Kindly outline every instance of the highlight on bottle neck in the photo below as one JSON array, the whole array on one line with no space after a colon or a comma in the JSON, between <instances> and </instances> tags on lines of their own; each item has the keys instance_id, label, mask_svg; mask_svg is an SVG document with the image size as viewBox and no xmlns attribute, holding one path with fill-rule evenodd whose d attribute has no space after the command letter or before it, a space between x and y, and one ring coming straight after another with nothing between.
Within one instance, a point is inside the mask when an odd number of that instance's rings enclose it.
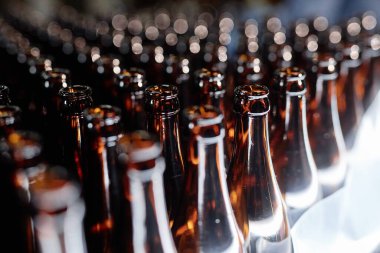
<instances>
[{"instance_id":1,"label":"highlight on bottle neck","mask_svg":"<svg viewBox=\"0 0 380 253\"><path fill-rule=\"evenodd\" d=\"M219 109L213 106L209 105L204 105L200 106L193 106L189 107L184 110L184 115L187 127L190 132L192 136L199 136L203 138L209 138L221 136L222 134L224 138L223 115Z\"/></svg>"},{"instance_id":2,"label":"highlight on bottle neck","mask_svg":"<svg viewBox=\"0 0 380 253\"><path fill-rule=\"evenodd\" d=\"M116 107L108 105L101 105L99 106L85 109L84 114L86 121L88 129L100 132L101 136L106 137L113 136L117 136L120 134L120 130L121 110Z\"/></svg>"},{"instance_id":3,"label":"highlight on bottle neck","mask_svg":"<svg viewBox=\"0 0 380 253\"><path fill-rule=\"evenodd\" d=\"M305 71L297 67L286 67L288 68L283 68L276 70L275 76L279 76L283 79L285 80L286 85L285 90L286 88L286 94L292 96L297 96L304 95L306 92L306 84L305 79L306 75Z\"/></svg>"},{"instance_id":4,"label":"highlight on bottle neck","mask_svg":"<svg viewBox=\"0 0 380 253\"><path fill-rule=\"evenodd\" d=\"M129 170L133 170L142 172L151 169L155 164L155 160L161 157L162 147L158 140L154 136L147 132L142 130L140 131L136 131L126 135L122 136L118 142L118 151L119 155L118 158L120 163Z\"/></svg>"},{"instance_id":5,"label":"highlight on bottle neck","mask_svg":"<svg viewBox=\"0 0 380 253\"><path fill-rule=\"evenodd\" d=\"M180 109L180 105L178 95L178 89L176 86L167 84L161 84L159 85L154 85L147 88L144 93L145 97L145 107L147 112L150 113L160 115L170 116L178 113Z\"/></svg>"},{"instance_id":6,"label":"highlight on bottle neck","mask_svg":"<svg viewBox=\"0 0 380 253\"><path fill-rule=\"evenodd\" d=\"M17 106L3 105L5 106L0 106L0 128L5 127L16 125L20 123L21 119L21 109Z\"/></svg>"},{"instance_id":7,"label":"highlight on bottle neck","mask_svg":"<svg viewBox=\"0 0 380 253\"><path fill-rule=\"evenodd\" d=\"M196 72L197 80L197 84L199 87L203 95L208 95L212 97L216 97L217 98L224 94L226 89L223 81L224 79L224 75L219 71L202 68Z\"/></svg>"},{"instance_id":8,"label":"highlight on bottle neck","mask_svg":"<svg viewBox=\"0 0 380 253\"><path fill-rule=\"evenodd\" d=\"M269 91L267 87L259 84L252 84L250 85L242 85L235 88L234 93L234 111L239 114L251 116L261 116L265 115L269 112L270 108L270 104L268 96L269 96Z\"/></svg>"},{"instance_id":9,"label":"highlight on bottle neck","mask_svg":"<svg viewBox=\"0 0 380 253\"><path fill-rule=\"evenodd\" d=\"M117 80L117 83L118 87L134 93L143 93L146 87L145 72L144 70L135 68L130 68L132 69L124 69L116 76Z\"/></svg>"},{"instance_id":10,"label":"highlight on bottle neck","mask_svg":"<svg viewBox=\"0 0 380 253\"><path fill-rule=\"evenodd\" d=\"M68 69L58 68L54 68L50 70L42 72L42 77L44 81L44 87L47 88L62 88L67 87L71 84L70 77L70 72Z\"/></svg>"},{"instance_id":11,"label":"highlight on bottle neck","mask_svg":"<svg viewBox=\"0 0 380 253\"><path fill-rule=\"evenodd\" d=\"M66 114L71 114L75 115L82 114L84 109L92 105L92 99L91 97L92 91L90 87L81 85L75 85L73 86L66 87L60 89L58 94L62 100L61 107L62 112Z\"/></svg>"}]
</instances>

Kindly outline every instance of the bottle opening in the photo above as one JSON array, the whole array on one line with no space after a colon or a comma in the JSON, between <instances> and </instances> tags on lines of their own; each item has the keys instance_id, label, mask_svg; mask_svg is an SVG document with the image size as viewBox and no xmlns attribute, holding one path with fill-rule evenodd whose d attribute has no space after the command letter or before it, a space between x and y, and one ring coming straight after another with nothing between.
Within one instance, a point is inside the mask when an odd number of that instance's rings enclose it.
<instances>
[{"instance_id":1,"label":"bottle opening","mask_svg":"<svg viewBox=\"0 0 380 253\"><path fill-rule=\"evenodd\" d=\"M59 94L61 97L69 99L80 99L91 96L92 91L90 87L81 85L73 85L75 86L65 87L61 89L60 88Z\"/></svg>"},{"instance_id":2,"label":"bottle opening","mask_svg":"<svg viewBox=\"0 0 380 253\"><path fill-rule=\"evenodd\" d=\"M167 100L175 98L177 98L178 94L178 88L175 86L167 84L162 84L160 85L154 85L147 88L145 92L147 99L162 99Z\"/></svg>"},{"instance_id":3,"label":"bottle opening","mask_svg":"<svg viewBox=\"0 0 380 253\"><path fill-rule=\"evenodd\" d=\"M87 109L84 112L87 122L92 124L92 126L97 125L101 127L106 126L110 126L115 125L119 123L121 118L121 111L119 108L108 105L100 105L100 106Z\"/></svg>"},{"instance_id":4,"label":"bottle opening","mask_svg":"<svg viewBox=\"0 0 380 253\"><path fill-rule=\"evenodd\" d=\"M145 73L143 70L135 68L130 68L132 69L123 69L119 75L117 75L119 85L121 88L125 88L129 89L133 91L143 91L145 87Z\"/></svg>"},{"instance_id":5,"label":"bottle opening","mask_svg":"<svg viewBox=\"0 0 380 253\"><path fill-rule=\"evenodd\" d=\"M259 84L253 84L249 85L244 85L236 87L234 93L235 93L234 102L234 109L236 113L246 114L253 116L259 116L264 115L268 113L270 109L270 105L268 95L269 95L269 91L267 87Z\"/></svg>"}]
</instances>

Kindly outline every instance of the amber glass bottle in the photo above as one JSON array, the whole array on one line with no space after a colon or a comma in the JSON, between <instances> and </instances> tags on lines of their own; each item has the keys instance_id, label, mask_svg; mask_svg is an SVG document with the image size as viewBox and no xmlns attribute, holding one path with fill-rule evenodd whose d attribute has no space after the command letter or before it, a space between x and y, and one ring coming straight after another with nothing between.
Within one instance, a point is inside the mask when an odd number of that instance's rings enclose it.
<instances>
[{"instance_id":1,"label":"amber glass bottle","mask_svg":"<svg viewBox=\"0 0 380 253\"><path fill-rule=\"evenodd\" d=\"M54 252L67 253L75 252L80 253L85 253L87 252L83 226L83 217L85 208L81 196L80 186L68 176L68 171L62 167L54 166L56 167L48 167L37 176L30 184L31 204L36 213L33 218L39 253L50 253Z\"/></svg>"},{"instance_id":2,"label":"amber glass bottle","mask_svg":"<svg viewBox=\"0 0 380 253\"><path fill-rule=\"evenodd\" d=\"M195 106L187 108L184 113L187 120L188 131L190 131L190 145L187 156L189 166L186 170L184 191L181 200L181 204L173 225L172 231L175 243L179 252L244 252L242 235L237 225L229 199L226 178L224 159L223 140L225 133L223 125L223 116L219 110L212 106L207 105L199 107Z\"/></svg>"},{"instance_id":3,"label":"amber glass bottle","mask_svg":"<svg viewBox=\"0 0 380 253\"><path fill-rule=\"evenodd\" d=\"M122 72L116 76L116 84L117 88L115 89L117 92L114 96L118 101L118 105L122 111L123 120L124 118L123 126L126 132L130 132L136 130L146 130L146 115L144 107L144 91L146 87L145 72L140 69L130 68L132 69L120 71Z\"/></svg>"},{"instance_id":4,"label":"amber glass bottle","mask_svg":"<svg viewBox=\"0 0 380 253\"><path fill-rule=\"evenodd\" d=\"M125 226L126 230L124 234L125 252L145 253L152 252L166 252L171 253L176 251L170 230L165 201L163 181L163 175L165 168L165 161L161 154L162 147L157 140L145 131L137 131L126 135L121 138L118 144L118 160L124 172L124 195L126 199L126 204L125 213L126 221Z\"/></svg>"},{"instance_id":5,"label":"amber glass bottle","mask_svg":"<svg viewBox=\"0 0 380 253\"><path fill-rule=\"evenodd\" d=\"M4 106L0 105L0 138L9 136L9 134L10 134L16 130L19 126L21 121L21 110L19 107L15 106L6 105Z\"/></svg>"},{"instance_id":6,"label":"amber glass bottle","mask_svg":"<svg viewBox=\"0 0 380 253\"><path fill-rule=\"evenodd\" d=\"M108 253L117 250L117 230L120 207L121 195L121 176L117 169L116 152L116 144L120 135L120 110L114 107L105 105L86 109L84 113L87 128L86 155L91 159L87 159L87 173L84 182L84 198L86 206L85 225L88 248L90 252Z\"/></svg>"},{"instance_id":7,"label":"amber glass bottle","mask_svg":"<svg viewBox=\"0 0 380 253\"><path fill-rule=\"evenodd\" d=\"M345 145L339 120L339 115L337 105L336 89L337 69L337 64L335 60L331 55L327 54L319 54L316 67L318 69L316 82L311 84L311 88L315 90L315 95L309 102L308 115L308 131L310 143L313 155L318 171L318 179L322 187L323 195L327 196L334 192L342 186L344 181L347 168L347 161Z\"/></svg>"},{"instance_id":8,"label":"amber glass bottle","mask_svg":"<svg viewBox=\"0 0 380 253\"><path fill-rule=\"evenodd\" d=\"M361 64L359 46L355 44L346 44L343 49L343 59L340 64L339 76L337 80L338 107L342 131L347 150L350 151L354 146L361 119L363 115L363 106L361 101L361 97L364 92L364 84L360 82L359 76L358 72Z\"/></svg>"},{"instance_id":9,"label":"amber glass bottle","mask_svg":"<svg viewBox=\"0 0 380 253\"><path fill-rule=\"evenodd\" d=\"M62 145L62 139L60 139L60 132L56 130L59 129L61 122L59 111L59 97L58 93L60 89L68 87L71 85L70 80L70 71L66 69L54 68L49 71L42 72L42 80L39 89L41 90L38 104L41 118L41 131L44 138L44 143L47 161L53 164L59 163L61 154L57 146Z\"/></svg>"},{"instance_id":10,"label":"amber glass bottle","mask_svg":"<svg viewBox=\"0 0 380 253\"><path fill-rule=\"evenodd\" d=\"M0 105L9 105L11 102L9 94L9 88L7 86L1 85L0 86Z\"/></svg>"},{"instance_id":11,"label":"amber glass bottle","mask_svg":"<svg viewBox=\"0 0 380 253\"><path fill-rule=\"evenodd\" d=\"M274 133L272 143L272 159L278 182L286 204L288 209L289 221L293 225L302 213L316 202L320 197L320 191L317 176L317 170L309 142L308 135L306 117L306 93L305 72L295 67L291 67L278 70L286 77L286 107L284 124L279 125Z\"/></svg>"},{"instance_id":12,"label":"amber glass bottle","mask_svg":"<svg viewBox=\"0 0 380 253\"><path fill-rule=\"evenodd\" d=\"M230 197L238 225L244 236L245 244L248 252L293 252L292 244L286 210L276 178L273 167L269 149L268 122L268 114L270 107L268 95L269 91L265 86L255 84L238 86L235 90L234 109L237 117L235 131L235 146L228 177L228 184L230 192Z\"/></svg>"},{"instance_id":13,"label":"amber glass bottle","mask_svg":"<svg viewBox=\"0 0 380 253\"><path fill-rule=\"evenodd\" d=\"M164 178L165 194L170 220L172 225L173 218L176 214L181 196L183 185L184 164L182 154L178 122L179 122L178 113L180 109L177 86L164 84L162 85L156 85L148 87L145 92L145 105L148 121L148 131L158 135L163 146L163 154L166 164L166 169L164 173Z\"/></svg>"},{"instance_id":14,"label":"amber glass bottle","mask_svg":"<svg viewBox=\"0 0 380 253\"><path fill-rule=\"evenodd\" d=\"M63 145L62 163L71 171L77 175L80 180L82 180L84 176L84 164L83 147L85 135L85 125L83 112L86 108L90 107L92 103L91 92L91 88L87 86L74 85L74 86L63 88L59 92L60 100L61 100L60 104L61 126Z\"/></svg>"}]
</instances>

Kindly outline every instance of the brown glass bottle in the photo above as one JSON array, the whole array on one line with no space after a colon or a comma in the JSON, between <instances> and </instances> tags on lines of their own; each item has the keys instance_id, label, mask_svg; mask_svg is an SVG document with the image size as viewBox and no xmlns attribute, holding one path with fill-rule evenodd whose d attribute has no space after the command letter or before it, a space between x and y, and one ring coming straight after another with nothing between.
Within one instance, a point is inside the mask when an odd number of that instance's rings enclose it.
<instances>
[{"instance_id":1,"label":"brown glass bottle","mask_svg":"<svg viewBox=\"0 0 380 253\"><path fill-rule=\"evenodd\" d=\"M114 96L118 101L118 105L122 110L122 118L124 119L123 126L126 132L130 132L136 130L146 130L146 115L144 107L144 91L146 87L145 72L140 69L132 68L128 70L123 70L116 78L117 94L114 94Z\"/></svg>"},{"instance_id":2,"label":"brown glass bottle","mask_svg":"<svg viewBox=\"0 0 380 253\"><path fill-rule=\"evenodd\" d=\"M83 147L85 135L85 125L83 112L86 108L90 107L92 103L91 92L91 88L87 86L75 85L74 86L63 88L58 93L61 101L60 103L61 129L62 141L63 139L62 162L66 168L77 175L81 181L85 175L84 166Z\"/></svg>"},{"instance_id":3,"label":"brown glass bottle","mask_svg":"<svg viewBox=\"0 0 380 253\"><path fill-rule=\"evenodd\" d=\"M198 107L196 106L186 108L184 113L187 121L187 125L190 136L189 150L187 155L189 167L186 170L184 191L181 200L180 208L178 214L175 218L172 230L175 243L179 252L244 252L242 236L235 219L229 198L228 193L224 160L223 140L225 133L223 125L223 116L219 110L212 106L207 105Z\"/></svg>"},{"instance_id":4,"label":"brown glass bottle","mask_svg":"<svg viewBox=\"0 0 380 253\"><path fill-rule=\"evenodd\" d=\"M361 63L359 46L355 44L345 44L343 50L343 59L340 64L339 76L337 80L338 107L342 131L347 150L350 151L353 147L355 143L357 133L363 113L363 106L360 100L360 94L363 94L364 84L359 82L358 73Z\"/></svg>"},{"instance_id":5,"label":"brown glass bottle","mask_svg":"<svg viewBox=\"0 0 380 253\"><path fill-rule=\"evenodd\" d=\"M314 95L309 102L308 115L308 134L313 155L318 171L318 179L322 189L323 195L327 196L333 193L343 185L347 168L347 161L345 145L339 120L336 92L337 64L332 55L327 53L323 54L319 53L317 63L317 75L316 82L311 84L311 88L315 90Z\"/></svg>"},{"instance_id":6,"label":"brown glass bottle","mask_svg":"<svg viewBox=\"0 0 380 253\"><path fill-rule=\"evenodd\" d=\"M125 213L126 221L125 226L126 230L124 236L125 250L122 252L133 252L137 253L152 252L176 252L172 236L170 232L169 222L166 208L163 181L163 175L165 168L165 161L161 154L162 148L158 141L145 131L137 131L126 135L121 138L118 144L119 151L118 158L120 164L124 172L124 195L126 199L126 204Z\"/></svg>"},{"instance_id":7,"label":"brown glass bottle","mask_svg":"<svg viewBox=\"0 0 380 253\"><path fill-rule=\"evenodd\" d=\"M28 207L30 202L29 181L27 176L38 174L43 167L41 163L41 144L40 139L37 135L30 132L22 132L14 131L5 138L0 138L0 193L3 199L4 204L0 211L1 216L6 218L2 224L4 231L8 231L4 235L1 241L3 249L10 249L14 252L31 253L36 252L35 243L35 239L30 211ZM14 243L16 240L18 243Z\"/></svg>"},{"instance_id":8,"label":"brown glass bottle","mask_svg":"<svg viewBox=\"0 0 380 253\"><path fill-rule=\"evenodd\" d=\"M119 243L117 236L118 232L116 228L119 224L121 194L121 176L117 168L116 149L116 145L120 135L120 110L114 107L105 105L100 105L102 106L89 108L84 111L84 115L86 122L87 131L86 148L85 153L88 158L86 166L87 170L86 178L84 180L84 198L86 206L86 214L84 220L89 253L90 252L108 253L117 250L117 243Z\"/></svg>"},{"instance_id":9,"label":"brown glass bottle","mask_svg":"<svg viewBox=\"0 0 380 253\"><path fill-rule=\"evenodd\" d=\"M148 87L145 91L145 108L147 113L148 127L148 131L158 135L163 146L163 154L166 164L166 169L164 173L165 198L167 203L167 207L169 214L171 225L174 217L177 211L181 196L183 185L184 164L182 155L182 151L179 132L179 122L178 113L180 109L177 86L163 84Z\"/></svg>"},{"instance_id":10,"label":"brown glass bottle","mask_svg":"<svg viewBox=\"0 0 380 253\"><path fill-rule=\"evenodd\" d=\"M293 252L292 244L286 210L276 178L271 160L269 147L268 114L270 107L268 95L269 91L265 86L255 84L238 86L235 90L234 109L237 117L235 131L236 131L234 152L229 170L228 181L231 202L239 228L243 233L245 240L245 244L248 252Z\"/></svg>"},{"instance_id":11,"label":"brown glass bottle","mask_svg":"<svg viewBox=\"0 0 380 253\"><path fill-rule=\"evenodd\" d=\"M30 183L31 205L36 213L33 218L39 253L49 253L54 252L69 253L74 252L83 253L87 252L83 226L82 222L85 209L81 196L80 188L77 183L70 178L66 169L62 167L57 166L53 167L48 167L43 171Z\"/></svg>"},{"instance_id":12,"label":"brown glass bottle","mask_svg":"<svg viewBox=\"0 0 380 253\"><path fill-rule=\"evenodd\" d=\"M9 88L7 86L1 85L0 86L0 105L7 105L11 104L11 101L9 95Z\"/></svg>"},{"instance_id":13,"label":"brown glass bottle","mask_svg":"<svg viewBox=\"0 0 380 253\"><path fill-rule=\"evenodd\" d=\"M320 191L317 176L317 170L309 142L308 135L306 117L306 93L305 72L299 68L293 67L279 69L278 72L283 72L283 76L286 76L286 100L285 119L284 124L279 125L274 133L271 146L273 147L272 154L273 163L277 178L283 197L288 209L288 215L290 224L294 224L303 212L320 199Z\"/></svg>"},{"instance_id":14,"label":"brown glass bottle","mask_svg":"<svg viewBox=\"0 0 380 253\"><path fill-rule=\"evenodd\" d=\"M54 68L49 71L42 72L41 77L40 91L39 104L41 131L44 138L44 143L47 161L52 164L56 164L60 162L60 157L61 153L57 147L57 146L62 145L62 140L57 129L59 129L61 122L59 111L59 105L60 99L58 94L61 89L71 86L70 77L70 70L58 68Z\"/></svg>"},{"instance_id":15,"label":"brown glass bottle","mask_svg":"<svg viewBox=\"0 0 380 253\"><path fill-rule=\"evenodd\" d=\"M21 110L20 108L16 106L4 105L0 105L0 138L6 137L10 135L13 132L20 126L21 118Z\"/></svg>"}]
</instances>

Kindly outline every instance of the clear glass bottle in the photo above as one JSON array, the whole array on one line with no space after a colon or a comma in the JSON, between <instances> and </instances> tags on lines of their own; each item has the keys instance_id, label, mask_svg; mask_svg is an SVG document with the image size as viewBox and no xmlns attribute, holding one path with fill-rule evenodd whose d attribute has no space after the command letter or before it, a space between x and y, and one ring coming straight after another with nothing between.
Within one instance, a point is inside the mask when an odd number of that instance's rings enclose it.
<instances>
[{"instance_id":1,"label":"clear glass bottle","mask_svg":"<svg viewBox=\"0 0 380 253\"><path fill-rule=\"evenodd\" d=\"M311 88L315 90L314 95L309 102L309 106L307 115L308 119L308 134L313 155L318 171L318 178L324 196L328 196L343 186L347 168L347 159L344 140L340 125L336 94L337 64L331 54L325 53L320 53L316 62L317 74L316 82L311 84Z\"/></svg>"},{"instance_id":2,"label":"clear glass bottle","mask_svg":"<svg viewBox=\"0 0 380 253\"><path fill-rule=\"evenodd\" d=\"M299 68L293 67L276 70L283 73L282 75L286 77L286 99L285 120L283 124L280 124L274 133L271 147L273 147L272 154L272 159L277 178L283 197L288 209L288 216L290 224L294 224L303 212L320 199L320 189L317 176L317 170L309 142L306 118L306 91L305 72ZM278 72L276 75L281 76Z\"/></svg>"},{"instance_id":3,"label":"clear glass bottle","mask_svg":"<svg viewBox=\"0 0 380 253\"><path fill-rule=\"evenodd\" d=\"M244 252L242 235L236 223L228 193L224 160L223 140L225 135L225 130L223 126L223 116L218 109L209 105L199 107L195 106L184 109L184 113L187 120L187 125L190 136L189 148L187 156L189 166L186 170L184 191L181 200L181 204L172 228L173 237L179 252Z\"/></svg>"},{"instance_id":4,"label":"clear glass bottle","mask_svg":"<svg viewBox=\"0 0 380 253\"><path fill-rule=\"evenodd\" d=\"M63 141L62 160L61 160L65 167L77 175L80 180L82 180L86 172L84 170L84 162L83 149L85 134L85 124L83 112L84 110L92 105L91 88L87 86L76 85L64 88L63 88L58 92L61 102L60 101L61 128L61 133L60 134Z\"/></svg>"},{"instance_id":5,"label":"clear glass bottle","mask_svg":"<svg viewBox=\"0 0 380 253\"><path fill-rule=\"evenodd\" d=\"M231 203L236 217L237 223L244 236L245 242L245 246L248 252L293 252L293 248L287 216L286 208L277 182L272 163L269 146L268 114L270 109L268 88L258 84L238 86L235 90L234 109L237 117L235 131L236 132L234 153L232 158L228 176L228 183L230 194Z\"/></svg>"},{"instance_id":6,"label":"clear glass bottle","mask_svg":"<svg viewBox=\"0 0 380 253\"><path fill-rule=\"evenodd\" d=\"M150 252L177 252L173 240L170 230L169 223L165 201L163 173L165 169L165 160L161 155L162 148L159 142L151 135L145 131L137 131L126 135L121 138L118 144L118 148L119 152L118 157L119 163L124 173L124 194L126 201L125 215L126 219L124 236L125 252L133 252L137 253Z\"/></svg>"},{"instance_id":7,"label":"clear glass bottle","mask_svg":"<svg viewBox=\"0 0 380 253\"><path fill-rule=\"evenodd\" d=\"M167 208L172 226L173 219L176 214L182 193L183 183L184 165L179 129L179 120L178 113L180 109L177 86L163 84L148 87L145 91L145 108L147 113L148 125L148 131L158 135L163 146L163 154L166 164L166 169L164 173L165 198L167 202Z\"/></svg>"},{"instance_id":8,"label":"clear glass bottle","mask_svg":"<svg viewBox=\"0 0 380 253\"><path fill-rule=\"evenodd\" d=\"M91 252L113 252L117 250L120 238L116 238L120 233L120 214L121 208L120 204L122 200L121 174L117 168L117 160L116 145L121 133L120 123L121 115L120 109L106 105L97 106L84 110L84 114L87 130L86 146L85 151L86 157L91 157L86 162L87 173L84 179L84 199L86 206L86 214L84 219L88 249Z\"/></svg>"}]
</instances>

